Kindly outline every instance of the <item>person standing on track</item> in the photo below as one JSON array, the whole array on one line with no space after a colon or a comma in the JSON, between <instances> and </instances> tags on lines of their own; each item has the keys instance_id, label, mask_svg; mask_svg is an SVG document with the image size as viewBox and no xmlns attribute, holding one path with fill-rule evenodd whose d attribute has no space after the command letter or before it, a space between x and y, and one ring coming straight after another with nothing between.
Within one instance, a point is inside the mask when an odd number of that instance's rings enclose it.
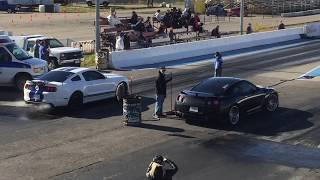
<instances>
[{"instance_id":1,"label":"person standing on track","mask_svg":"<svg viewBox=\"0 0 320 180\"><path fill-rule=\"evenodd\" d=\"M223 60L222 56L220 52L216 52L215 55L214 70L214 76L217 77L221 77L222 75L222 70Z\"/></svg>"},{"instance_id":2,"label":"person standing on track","mask_svg":"<svg viewBox=\"0 0 320 180\"><path fill-rule=\"evenodd\" d=\"M171 81L173 77L167 78L165 72L166 71L165 67L161 67L160 71L159 69L159 74L157 79L156 82L156 98L155 111L153 115L153 118L158 119L163 116L163 104L166 97L167 83Z\"/></svg>"}]
</instances>

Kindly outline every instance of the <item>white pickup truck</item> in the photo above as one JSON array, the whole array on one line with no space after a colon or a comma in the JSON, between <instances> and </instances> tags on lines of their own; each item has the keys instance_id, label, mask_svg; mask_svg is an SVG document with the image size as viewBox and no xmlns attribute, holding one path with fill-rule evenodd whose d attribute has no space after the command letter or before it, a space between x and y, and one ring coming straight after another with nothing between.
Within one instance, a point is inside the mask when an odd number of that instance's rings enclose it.
<instances>
[{"instance_id":1,"label":"white pickup truck","mask_svg":"<svg viewBox=\"0 0 320 180\"><path fill-rule=\"evenodd\" d=\"M34 44L35 46L37 40L40 40L45 41L49 44L50 48L50 52L49 57L48 66L50 70L55 69L61 66L72 66L79 67L82 59L83 57L83 53L79 48L65 47L60 41L55 38L51 37L47 37L40 35L32 35L28 36L11 36L11 39L16 42L17 46L18 45L25 50L31 55L34 56Z\"/></svg>"}]
</instances>

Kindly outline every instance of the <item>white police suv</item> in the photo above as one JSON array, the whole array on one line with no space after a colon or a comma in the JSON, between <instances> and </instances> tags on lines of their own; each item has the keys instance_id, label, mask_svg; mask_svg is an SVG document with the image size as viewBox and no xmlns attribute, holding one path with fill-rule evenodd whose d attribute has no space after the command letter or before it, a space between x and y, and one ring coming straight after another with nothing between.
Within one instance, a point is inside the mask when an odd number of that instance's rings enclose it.
<instances>
[{"instance_id":1,"label":"white police suv","mask_svg":"<svg viewBox=\"0 0 320 180\"><path fill-rule=\"evenodd\" d=\"M27 81L24 88L24 99L26 103L37 104L49 104L51 107L68 106L73 109L79 108L82 104L86 103L115 97L119 100L128 94L129 85L128 78L123 76L109 73L101 73L93 69L74 67L63 67L51 71L39 77L37 80Z\"/></svg>"},{"instance_id":2,"label":"white police suv","mask_svg":"<svg viewBox=\"0 0 320 180\"><path fill-rule=\"evenodd\" d=\"M12 85L16 86L18 90L23 90L24 85L27 80L32 80L32 79L45 73L48 71L47 62L33 57L31 56L25 51L18 46L6 35L0 35L0 86L12 86Z\"/></svg>"}]
</instances>

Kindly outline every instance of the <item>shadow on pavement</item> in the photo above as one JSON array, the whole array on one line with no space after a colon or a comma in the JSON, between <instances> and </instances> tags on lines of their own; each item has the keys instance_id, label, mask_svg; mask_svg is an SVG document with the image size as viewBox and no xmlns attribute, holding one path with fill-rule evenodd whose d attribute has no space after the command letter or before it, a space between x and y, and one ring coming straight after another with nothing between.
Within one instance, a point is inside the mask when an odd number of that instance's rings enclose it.
<instances>
[{"instance_id":1,"label":"shadow on pavement","mask_svg":"<svg viewBox=\"0 0 320 180\"><path fill-rule=\"evenodd\" d=\"M180 132L184 132L184 129L171 127L167 126L164 126L152 124L147 124L143 123L139 126L136 127L139 128L143 128L155 130L169 132L176 133Z\"/></svg>"},{"instance_id":2,"label":"shadow on pavement","mask_svg":"<svg viewBox=\"0 0 320 180\"><path fill-rule=\"evenodd\" d=\"M62 117L64 116L76 118L91 119L101 119L110 117L115 116L122 116L123 113L122 104L120 103L115 99L109 99L107 100L99 101L91 103L86 104L80 109L73 112L71 112L65 108L60 108L51 112L51 114ZM148 105L153 104L155 100L152 98L147 97L143 97L142 100L142 112L149 110Z\"/></svg>"},{"instance_id":3,"label":"shadow on pavement","mask_svg":"<svg viewBox=\"0 0 320 180\"><path fill-rule=\"evenodd\" d=\"M19 92L16 88L12 87L0 87L0 101L18 101L23 100L23 92Z\"/></svg>"},{"instance_id":4,"label":"shadow on pavement","mask_svg":"<svg viewBox=\"0 0 320 180\"><path fill-rule=\"evenodd\" d=\"M234 131L253 134L265 136L274 136L279 133L292 131L306 129L312 127L314 124L307 119L313 117L313 114L306 111L296 110L298 109L292 109L280 107L277 111L273 113L261 112L251 115L242 118L241 122L235 127L225 124L215 123L201 122L197 122L194 120L188 123L198 126L221 130Z\"/></svg>"}]
</instances>

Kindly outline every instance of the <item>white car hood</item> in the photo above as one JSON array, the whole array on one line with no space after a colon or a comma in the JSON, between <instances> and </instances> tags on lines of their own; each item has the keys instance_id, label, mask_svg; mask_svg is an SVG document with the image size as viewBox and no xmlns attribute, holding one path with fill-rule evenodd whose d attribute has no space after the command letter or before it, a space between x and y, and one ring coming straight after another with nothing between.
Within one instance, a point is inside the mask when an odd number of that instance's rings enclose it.
<instances>
[{"instance_id":1,"label":"white car hood","mask_svg":"<svg viewBox=\"0 0 320 180\"><path fill-rule=\"evenodd\" d=\"M43 66L47 67L47 62L43 60L36 58L29 58L31 59L23 60L23 62L28 64L32 66L33 67L45 67Z\"/></svg>"},{"instance_id":2,"label":"white car hood","mask_svg":"<svg viewBox=\"0 0 320 180\"><path fill-rule=\"evenodd\" d=\"M78 48L68 47L61 47L57 48L50 48L50 51L55 54L56 53L60 53L58 54L64 53L77 52L81 51L80 52L82 51Z\"/></svg>"}]
</instances>

